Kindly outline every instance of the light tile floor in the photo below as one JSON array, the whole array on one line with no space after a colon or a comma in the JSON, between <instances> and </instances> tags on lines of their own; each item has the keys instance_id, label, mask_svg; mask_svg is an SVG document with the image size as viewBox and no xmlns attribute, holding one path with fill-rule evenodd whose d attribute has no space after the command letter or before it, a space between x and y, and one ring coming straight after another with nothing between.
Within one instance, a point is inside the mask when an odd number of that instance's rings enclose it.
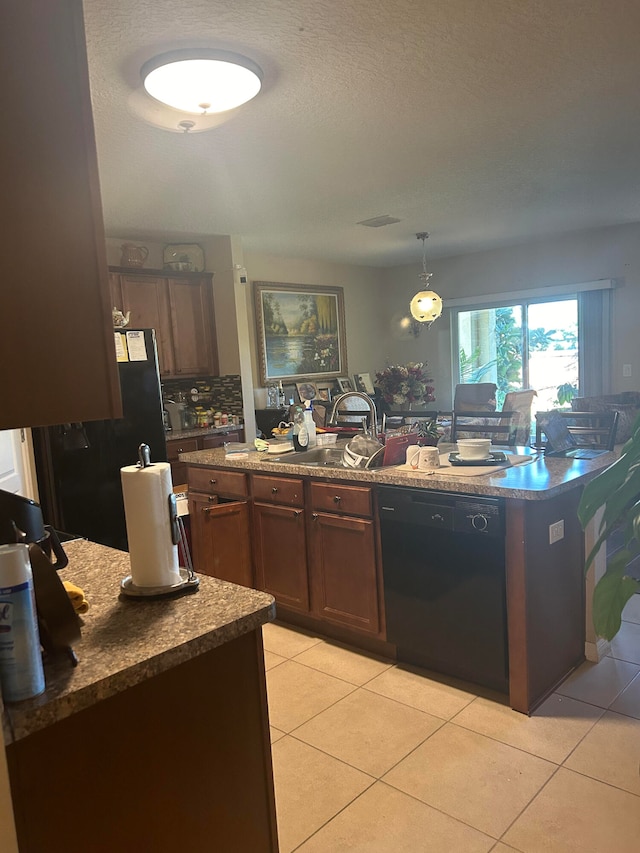
<instances>
[{"instance_id":1,"label":"light tile floor","mask_svg":"<svg viewBox=\"0 0 640 853\"><path fill-rule=\"evenodd\" d=\"M607 657L598 664L585 663L530 717L511 711L503 697L463 684L438 680L415 668L404 668L276 623L263 629L280 847L282 853L485 853L543 853L638 853L640 849L640 595L634 596L625 609L623 626Z\"/></svg>"}]
</instances>

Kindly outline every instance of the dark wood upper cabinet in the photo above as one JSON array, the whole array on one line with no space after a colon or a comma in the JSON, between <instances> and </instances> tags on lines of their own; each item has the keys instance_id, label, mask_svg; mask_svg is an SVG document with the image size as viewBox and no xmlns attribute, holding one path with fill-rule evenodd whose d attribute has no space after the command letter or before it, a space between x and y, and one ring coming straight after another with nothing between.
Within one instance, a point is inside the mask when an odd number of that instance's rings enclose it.
<instances>
[{"instance_id":1,"label":"dark wood upper cabinet","mask_svg":"<svg viewBox=\"0 0 640 853\"><path fill-rule=\"evenodd\" d=\"M218 374L218 363L212 291L212 273L187 273L177 277L158 270L130 270L118 267L110 267L110 285L112 302L124 313L130 312L129 327L134 328L154 328L156 332L161 377L192 377Z\"/></svg>"},{"instance_id":2,"label":"dark wood upper cabinet","mask_svg":"<svg viewBox=\"0 0 640 853\"><path fill-rule=\"evenodd\" d=\"M0 429L118 417L122 416L107 274L107 265L89 87L81 0L6 0L2 7L8 24L0 29L0 75L3 81L3 105L6 125L0 137L4 249L2 298L4 323L0 343L4 397L0 412Z\"/></svg>"}]
</instances>

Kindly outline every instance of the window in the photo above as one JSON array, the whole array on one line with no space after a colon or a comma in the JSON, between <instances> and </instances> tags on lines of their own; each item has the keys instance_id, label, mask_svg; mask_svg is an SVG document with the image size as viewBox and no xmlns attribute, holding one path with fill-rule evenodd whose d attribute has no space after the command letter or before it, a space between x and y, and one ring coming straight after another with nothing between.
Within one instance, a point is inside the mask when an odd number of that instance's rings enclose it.
<instances>
[{"instance_id":1,"label":"window","mask_svg":"<svg viewBox=\"0 0 640 853\"><path fill-rule=\"evenodd\" d=\"M501 408L506 392L534 388L537 392L535 410L544 410L568 405L573 396L583 396L602 393L608 376L608 349L605 345L605 330L608 326L608 290L590 290L576 294L562 295L552 299L535 296L528 298L518 293L519 298L476 307L468 306L452 311L454 351L454 383L496 382L497 388L497 407Z\"/></svg>"}]
</instances>

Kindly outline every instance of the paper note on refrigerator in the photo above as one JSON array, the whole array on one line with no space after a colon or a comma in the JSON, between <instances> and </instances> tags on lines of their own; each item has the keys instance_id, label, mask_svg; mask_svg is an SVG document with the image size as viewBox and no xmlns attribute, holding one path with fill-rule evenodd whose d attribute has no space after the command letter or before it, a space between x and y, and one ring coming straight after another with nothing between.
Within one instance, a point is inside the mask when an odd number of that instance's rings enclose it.
<instances>
[{"instance_id":1,"label":"paper note on refrigerator","mask_svg":"<svg viewBox=\"0 0 640 853\"><path fill-rule=\"evenodd\" d=\"M146 361L148 358L143 330L137 330L135 331L128 331L126 334L130 361Z\"/></svg>"}]
</instances>

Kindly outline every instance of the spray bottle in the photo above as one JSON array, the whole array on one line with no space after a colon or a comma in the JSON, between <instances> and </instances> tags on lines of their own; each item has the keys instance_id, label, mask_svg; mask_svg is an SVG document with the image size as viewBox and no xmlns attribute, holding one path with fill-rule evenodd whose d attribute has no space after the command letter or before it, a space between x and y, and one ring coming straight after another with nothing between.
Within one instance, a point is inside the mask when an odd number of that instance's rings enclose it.
<instances>
[{"instance_id":1,"label":"spray bottle","mask_svg":"<svg viewBox=\"0 0 640 853\"><path fill-rule=\"evenodd\" d=\"M27 544L0 545L0 683L4 701L18 701L38 695L44 691L45 684L36 614L33 578Z\"/></svg>"},{"instance_id":2,"label":"spray bottle","mask_svg":"<svg viewBox=\"0 0 640 853\"><path fill-rule=\"evenodd\" d=\"M313 417L312 402L311 400L305 400L304 420L308 435L308 447L314 447L317 443L316 425Z\"/></svg>"}]
</instances>

